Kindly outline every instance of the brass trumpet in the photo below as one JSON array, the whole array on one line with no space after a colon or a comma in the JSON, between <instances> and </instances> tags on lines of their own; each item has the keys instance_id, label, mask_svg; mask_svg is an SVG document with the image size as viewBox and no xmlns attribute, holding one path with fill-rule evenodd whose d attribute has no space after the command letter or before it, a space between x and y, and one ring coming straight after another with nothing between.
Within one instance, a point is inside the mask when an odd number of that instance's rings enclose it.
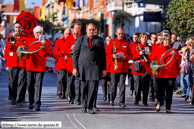
<instances>
[{"instance_id":1,"label":"brass trumpet","mask_svg":"<svg viewBox=\"0 0 194 129\"><path fill-rule=\"evenodd\" d=\"M17 55L17 56L20 60L24 60L22 59L24 55L25 56L28 54L32 54L37 52L43 48L44 46L43 45L38 49L34 51L30 52L28 50L29 50L30 46L31 46L36 43L40 42L41 41L36 41L29 45L28 49L27 47L27 52L25 49L24 51L24 45L20 45L17 49L16 51Z\"/></svg>"},{"instance_id":2,"label":"brass trumpet","mask_svg":"<svg viewBox=\"0 0 194 129\"><path fill-rule=\"evenodd\" d=\"M165 54L170 51L172 52L174 50L171 49L166 51L165 51L161 57L160 59L160 63L158 66L157 61L157 60L152 61L150 65L151 71L154 75L158 75L161 71L161 68L167 66L169 63L170 65L170 63L174 57L175 55L175 54L174 52L171 58L168 63L164 64L162 64L162 59Z\"/></svg>"},{"instance_id":3,"label":"brass trumpet","mask_svg":"<svg viewBox=\"0 0 194 129\"><path fill-rule=\"evenodd\" d=\"M114 59L114 66L115 64L114 70L118 70L119 69L117 61L117 59ZM113 49L113 53L116 54L117 49L116 51L115 41L114 43L113 41L114 44Z\"/></svg>"},{"instance_id":4,"label":"brass trumpet","mask_svg":"<svg viewBox=\"0 0 194 129\"><path fill-rule=\"evenodd\" d=\"M12 44L18 43L17 42L20 38L20 34L18 33L19 34L9 37L8 41Z\"/></svg>"}]
</instances>

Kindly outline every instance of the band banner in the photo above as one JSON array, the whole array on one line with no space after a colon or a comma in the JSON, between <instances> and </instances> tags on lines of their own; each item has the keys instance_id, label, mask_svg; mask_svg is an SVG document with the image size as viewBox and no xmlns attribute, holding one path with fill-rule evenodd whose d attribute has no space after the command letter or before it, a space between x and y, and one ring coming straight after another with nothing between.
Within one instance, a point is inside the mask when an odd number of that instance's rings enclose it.
<instances>
[{"instance_id":1,"label":"band banner","mask_svg":"<svg viewBox=\"0 0 194 129\"><path fill-rule=\"evenodd\" d=\"M16 21L16 22L20 22L22 25L22 27L25 33L28 37L33 37L34 36L33 31L33 30L38 24L36 18L31 13L27 12L22 12L21 14L17 16Z\"/></svg>"}]
</instances>

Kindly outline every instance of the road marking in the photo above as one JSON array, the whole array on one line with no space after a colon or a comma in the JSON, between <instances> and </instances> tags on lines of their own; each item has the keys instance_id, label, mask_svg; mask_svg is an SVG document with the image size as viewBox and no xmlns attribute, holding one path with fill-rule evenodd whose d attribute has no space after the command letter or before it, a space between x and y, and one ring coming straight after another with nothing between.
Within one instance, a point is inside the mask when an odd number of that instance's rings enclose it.
<instances>
[{"instance_id":1,"label":"road marking","mask_svg":"<svg viewBox=\"0 0 194 129\"><path fill-rule=\"evenodd\" d=\"M74 127L78 129L78 128L71 120L68 114L67 115L67 116L69 120L74 126Z\"/></svg>"},{"instance_id":2,"label":"road marking","mask_svg":"<svg viewBox=\"0 0 194 129\"><path fill-rule=\"evenodd\" d=\"M74 113L73 114L73 115L76 121L81 125L83 129L87 129L81 124L80 120L79 122Z\"/></svg>"}]
</instances>

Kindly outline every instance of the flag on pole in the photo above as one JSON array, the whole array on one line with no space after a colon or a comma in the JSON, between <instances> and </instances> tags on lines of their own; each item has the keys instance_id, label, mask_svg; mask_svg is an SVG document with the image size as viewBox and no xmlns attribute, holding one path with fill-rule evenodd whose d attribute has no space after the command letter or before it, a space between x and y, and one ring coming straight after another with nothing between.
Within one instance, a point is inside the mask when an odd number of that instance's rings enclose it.
<instances>
[{"instance_id":1,"label":"flag on pole","mask_svg":"<svg viewBox=\"0 0 194 129\"><path fill-rule=\"evenodd\" d=\"M34 14L35 18L39 19L40 14L40 10L39 6L34 6Z\"/></svg>"},{"instance_id":2,"label":"flag on pole","mask_svg":"<svg viewBox=\"0 0 194 129\"><path fill-rule=\"evenodd\" d=\"M66 3L66 0L58 0L58 5L61 1L62 2Z\"/></svg>"},{"instance_id":3,"label":"flag on pole","mask_svg":"<svg viewBox=\"0 0 194 129\"><path fill-rule=\"evenodd\" d=\"M66 0L66 2L68 6L69 9L70 7L70 10L73 6L73 0Z\"/></svg>"},{"instance_id":4,"label":"flag on pole","mask_svg":"<svg viewBox=\"0 0 194 129\"><path fill-rule=\"evenodd\" d=\"M45 6L40 6L40 15L39 20L45 21Z\"/></svg>"},{"instance_id":5,"label":"flag on pole","mask_svg":"<svg viewBox=\"0 0 194 129\"><path fill-rule=\"evenodd\" d=\"M20 0L20 12L25 11L26 0Z\"/></svg>"},{"instance_id":6,"label":"flag on pole","mask_svg":"<svg viewBox=\"0 0 194 129\"><path fill-rule=\"evenodd\" d=\"M80 0L76 0L76 7L80 6Z\"/></svg>"},{"instance_id":7,"label":"flag on pole","mask_svg":"<svg viewBox=\"0 0 194 129\"><path fill-rule=\"evenodd\" d=\"M14 7L13 11L15 12L16 11L20 11L19 5L20 7L19 2L20 4L19 0L14 0Z\"/></svg>"},{"instance_id":8,"label":"flag on pole","mask_svg":"<svg viewBox=\"0 0 194 129\"><path fill-rule=\"evenodd\" d=\"M13 22L14 20L14 15L10 15L10 23L15 23Z\"/></svg>"},{"instance_id":9,"label":"flag on pole","mask_svg":"<svg viewBox=\"0 0 194 129\"><path fill-rule=\"evenodd\" d=\"M86 0L83 0L83 6L86 6Z\"/></svg>"}]
</instances>

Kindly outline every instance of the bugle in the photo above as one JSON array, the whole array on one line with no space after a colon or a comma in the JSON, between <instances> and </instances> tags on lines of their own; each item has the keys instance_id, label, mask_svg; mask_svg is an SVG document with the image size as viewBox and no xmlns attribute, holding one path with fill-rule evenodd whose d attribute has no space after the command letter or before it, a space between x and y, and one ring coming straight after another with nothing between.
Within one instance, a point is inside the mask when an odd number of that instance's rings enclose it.
<instances>
[{"instance_id":1,"label":"bugle","mask_svg":"<svg viewBox=\"0 0 194 129\"><path fill-rule=\"evenodd\" d=\"M38 49L34 51L30 52L28 51L30 47L31 46L36 43L40 42L41 41L36 41L32 43L31 43L27 49L27 50L24 49L24 45L21 45L17 48L16 53L17 53L17 57L21 60L23 60L23 57L27 55L28 54L32 54L37 52L43 48L44 46L43 45Z\"/></svg>"},{"instance_id":2,"label":"bugle","mask_svg":"<svg viewBox=\"0 0 194 129\"><path fill-rule=\"evenodd\" d=\"M117 59L114 59L114 67L115 65L114 70L118 70L119 69L117 61ZM116 50L117 51L116 49L115 42L113 42L114 46L113 44L113 53L116 54L117 54Z\"/></svg>"},{"instance_id":3,"label":"bugle","mask_svg":"<svg viewBox=\"0 0 194 129\"><path fill-rule=\"evenodd\" d=\"M161 68L167 66L169 64L170 64L170 63L174 57L175 53L173 53L171 59L167 62L169 63L164 64L162 64L162 59L165 54L170 51L172 52L174 50L171 49L166 51L165 51L161 57L160 59L160 63L158 66L157 61L158 60L153 60L150 65L151 71L154 75L158 75L161 71Z\"/></svg>"},{"instance_id":4,"label":"bugle","mask_svg":"<svg viewBox=\"0 0 194 129\"><path fill-rule=\"evenodd\" d=\"M12 44L18 43L17 42L20 38L20 34L18 33L19 34L9 37L8 41Z\"/></svg>"}]
</instances>

